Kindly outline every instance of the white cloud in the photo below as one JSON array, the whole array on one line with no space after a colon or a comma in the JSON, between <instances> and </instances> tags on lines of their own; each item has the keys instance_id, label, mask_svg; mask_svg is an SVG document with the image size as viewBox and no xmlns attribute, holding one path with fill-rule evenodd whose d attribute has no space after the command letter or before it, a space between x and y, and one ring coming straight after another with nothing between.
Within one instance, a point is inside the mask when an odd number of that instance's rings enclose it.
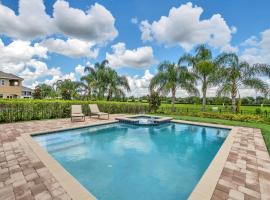
<instances>
[{"instance_id":1,"label":"white cloud","mask_svg":"<svg viewBox=\"0 0 270 200\"><path fill-rule=\"evenodd\" d=\"M148 41L155 40L159 43L164 44L168 46L175 45L179 45L187 51L191 50L195 45L206 43L215 48L218 48L222 50L224 46L227 46L227 50L230 44L232 33L237 32L235 27L230 28L220 14L214 14L211 18L207 19L200 19L203 12L203 10L201 7L193 6L191 2L184 4L177 8L174 7L170 9L168 16L163 16L157 21L150 23L146 20L141 22L140 27L142 33L141 37L143 41Z\"/></svg>"},{"instance_id":2,"label":"white cloud","mask_svg":"<svg viewBox=\"0 0 270 200\"><path fill-rule=\"evenodd\" d=\"M112 54L106 53L106 59L108 60L111 67L132 67L141 68L148 67L152 66L156 62L154 58L153 51L152 47L147 46L136 48L138 49L131 49L133 50L126 49L125 43L118 43L114 45L113 44L112 49L113 50Z\"/></svg>"},{"instance_id":3,"label":"white cloud","mask_svg":"<svg viewBox=\"0 0 270 200\"><path fill-rule=\"evenodd\" d=\"M131 20L131 23L134 24L138 24L138 20L137 17L133 17Z\"/></svg>"},{"instance_id":4,"label":"white cloud","mask_svg":"<svg viewBox=\"0 0 270 200\"><path fill-rule=\"evenodd\" d=\"M11 9L0 3L0 34L3 34L13 38L25 40L33 39L48 36L55 34L62 34L68 37L84 40L94 43L103 43L114 39L119 34L114 25L115 20L111 13L103 6L97 3L91 6L90 9L85 12L79 9L70 7L68 2L61 0L57 0L53 6L53 18L46 14L45 7L43 0L19 0L19 6L18 15Z\"/></svg>"},{"instance_id":5,"label":"white cloud","mask_svg":"<svg viewBox=\"0 0 270 200\"><path fill-rule=\"evenodd\" d=\"M85 66L83 66L79 64L79 66L78 64L75 68L75 73L81 75L79 76L84 76L85 75L84 68L85 70Z\"/></svg>"},{"instance_id":6,"label":"white cloud","mask_svg":"<svg viewBox=\"0 0 270 200\"><path fill-rule=\"evenodd\" d=\"M52 77L56 76L60 76L61 74L60 68L48 68L46 63L33 59L26 63L26 68L20 73L20 77L24 78L24 85L30 86L31 85L36 81L40 80L40 79L52 76Z\"/></svg>"},{"instance_id":7,"label":"white cloud","mask_svg":"<svg viewBox=\"0 0 270 200\"><path fill-rule=\"evenodd\" d=\"M142 77L136 76L138 75L131 77L132 76L127 76L128 81L131 88L131 92L127 95L132 96L141 96L148 95L149 93L149 89L148 91L149 85L149 84L154 75L150 73L150 71L149 70L145 70L144 75Z\"/></svg>"},{"instance_id":8,"label":"white cloud","mask_svg":"<svg viewBox=\"0 0 270 200\"><path fill-rule=\"evenodd\" d=\"M14 11L0 3L0 33L4 34L8 36L20 39L30 39L44 36L56 31L56 27L53 24L53 20L47 15L45 11L45 7L42 0L19 0L18 15L16 15Z\"/></svg>"},{"instance_id":9,"label":"white cloud","mask_svg":"<svg viewBox=\"0 0 270 200\"><path fill-rule=\"evenodd\" d=\"M43 41L40 44L45 47L51 52L71 57L83 57L96 58L98 55L98 49L90 49L93 47L93 43L84 41L83 40L73 39L67 39L66 41L61 39L55 39L51 38Z\"/></svg>"},{"instance_id":10,"label":"white cloud","mask_svg":"<svg viewBox=\"0 0 270 200\"><path fill-rule=\"evenodd\" d=\"M0 70L2 70L6 72L17 73L18 73L25 69L27 63L34 58L47 58L47 48L43 47L36 43L32 46L31 43L27 41L16 40L5 46L1 39L0 40Z\"/></svg>"},{"instance_id":11,"label":"white cloud","mask_svg":"<svg viewBox=\"0 0 270 200\"><path fill-rule=\"evenodd\" d=\"M260 38L253 36L249 38L242 43L242 47L243 45L245 47L241 54L240 58L252 64L257 63L265 63L270 64L270 29L267 29L260 34Z\"/></svg>"},{"instance_id":12,"label":"white cloud","mask_svg":"<svg viewBox=\"0 0 270 200\"><path fill-rule=\"evenodd\" d=\"M54 11L53 15L57 28L64 34L71 37L82 39L87 41L104 42L115 39L114 38L119 34L114 25L115 20L111 13L107 9L101 5L97 3L90 7L90 8L87 12L77 9L70 7L68 2L62 0L58 0L54 5Z\"/></svg>"}]
</instances>

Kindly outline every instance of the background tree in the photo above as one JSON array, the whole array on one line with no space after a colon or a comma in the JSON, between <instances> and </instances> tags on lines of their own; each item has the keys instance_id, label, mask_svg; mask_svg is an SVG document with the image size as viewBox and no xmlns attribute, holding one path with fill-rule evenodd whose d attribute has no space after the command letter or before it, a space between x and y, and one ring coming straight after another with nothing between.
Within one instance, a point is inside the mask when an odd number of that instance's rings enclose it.
<instances>
[{"instance_id":1,"label":"background tree","mask_svg":"<svg viewBox=\"0 0 270 200\"><path fill-rule=\"evenodd\" d=\"M217 62L212 58L212 54L211 50L205 47L205 45L199 45L195 50L195 54L194 56L190 54L185 54L181 57L180 58L178 64L180 65L183 63L187 62L190 67L191 65L193 73L197 75L196 76L197 80L201 82L202 86L201 90L203 99L202 102L202 107L203 111L205 111L206 105L206 96L208 87L215 85L217 82L216 72L218 67Z\"/></svg>"},{"instance_id":2,"label":"background tree","mask_svg":"<svg viewBox=\"0 0 270 200\"><path fill-rule=\"evenodd\" d=\"M161 99L158 92L152 91L152 93L151 91L148 99L149 105L150 112L151 111L157 112L157 111L161 104Z\"/></svg>"},{"instance_id":3,"label":"background tree","mask_svg":"<svg viewBox=\"0 0 270 200\"><path fill-rule=\"evenodd\" d=\"M79 88L81 84L78 82L71 81L70 79L66 79L64 80L59 80L55 83L56 89L57 92L61 95L62 99L67 100L71 100L72 98L76 98L78 94Z\"/></svg>"},{"instance_id":4,"label":"background tree","mask_svg":"<svg viewBox=\"0 0 270 200\"><path fill-rule=\"evenodd\" d=\"M92 96L97 94L98 84L97 74L96 69L90 66L86 66L84 70L87 74L81 77L82 86L85 90L86 91L86 95L89 99Z\"/></svg>"},{"instance_id":5,"label":"background tree","mask_svg":"<svg viewBox=\"0 0 270 200\"><path fill-rule=\"evenodd\" d=\"M219 75L220 85L217 92L218 97L223 94L226 95L231 95L232 103L232 110L235 114L237 107L236 100L238 94L240 100L239 87L243 87L255 89L259 92L266 95L269 90L268 84L259 77L262 76L270 76L270 69L268 65L262 64L249 65L246 61L240 61L237 55L233 53L224 53L218 57L218 62L224 66L219 70L220 76Z\"/></svg>"},{"instance_id":6,"label":"background tree","mask_svg":"<svg viewBox=\"0 0 270 200\"><path fill-rule=\"evenodd\" d=\"M57 96L56 92L52 86L48 85L43 83L44 84L40 84L35 87L34 94L34 98L42 99L49 98L55 98Z\"/></svg>"},{"instance_id":7,"label":"background tree","mask_svg":"<svg viewBox=\"0 0 270 200\"><path fill-rule=\"evenodd\" d=\"M36 99L42 99L41 92L41 90L39 86L36 86L33 93L33 98Z\"/></svg>"},{"instance_id":8,"label":"background tree","mask_svg":"<svg viewBox=\"0 0 270 200\"><path fill-rule=\"evenodd\" d=\"M115 97L124 97L125 95L125 91L130 91L130 87L127 78L124 76L119 76L116 71L110 68L107 68L105 74L106 74L106 78L105 83L106 81L107 95L107 101L111 100L114 94Z\"/></svg>"},{"instance_id":9,"label":"background tree","mask_svg":"<svg viewBox=\"0 0 270 200\"><path fill-rule=\"evenodd\" d=\"M188 93L197 95L199 93L198 92L195 86L195 78L193 74L188 71L186 67L180 66L173 63L168 62L164 62L160 64L158 68L158 72L152 79L149 87L151 92L153 92L157 88L157 92L161 92L165 95L171 92L172 98L171 96L172 111L175 111L175 106L176 92L178 88L185 89Z\"/></svg>"}]
</instances>

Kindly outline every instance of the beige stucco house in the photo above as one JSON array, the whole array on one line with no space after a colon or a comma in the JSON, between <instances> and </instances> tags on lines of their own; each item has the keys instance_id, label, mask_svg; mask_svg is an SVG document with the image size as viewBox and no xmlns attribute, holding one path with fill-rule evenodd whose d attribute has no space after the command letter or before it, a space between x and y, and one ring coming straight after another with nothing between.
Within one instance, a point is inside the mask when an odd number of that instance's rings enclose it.
<instances>
[{"instance_id":1,"label":"beige stucco house","mask_svg":"<svg viewBox=\"0 0 270 200\"><path fill-rule=\"evenodd\" d=\"M22 86L23 78L17 76L13 74L7 73L0 71L0 98L32 98L32 89Z\"/></svg>"}]
</instances>

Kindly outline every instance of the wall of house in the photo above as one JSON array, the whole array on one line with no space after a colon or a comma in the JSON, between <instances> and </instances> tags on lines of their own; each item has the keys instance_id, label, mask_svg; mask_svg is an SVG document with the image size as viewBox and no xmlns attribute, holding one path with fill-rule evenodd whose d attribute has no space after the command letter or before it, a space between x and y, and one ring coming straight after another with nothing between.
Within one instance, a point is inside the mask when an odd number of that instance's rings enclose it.
<instances>
[{"instance_id":1,"label":"wall of house","mask_svg":"<svg viewBox=\"0 0 270 200\"><path fill-rule=\"evenodd\" d=\"M19 81L19 85L17 86L10 86L10 83L8 79L0 79L0 96L4 96L1 98L7 98L8 96L12 96L17 95L19 99L22 93L22 81ZM4 85L2 85L2 80L4 83Z\"/></svg>"}]
</instances>

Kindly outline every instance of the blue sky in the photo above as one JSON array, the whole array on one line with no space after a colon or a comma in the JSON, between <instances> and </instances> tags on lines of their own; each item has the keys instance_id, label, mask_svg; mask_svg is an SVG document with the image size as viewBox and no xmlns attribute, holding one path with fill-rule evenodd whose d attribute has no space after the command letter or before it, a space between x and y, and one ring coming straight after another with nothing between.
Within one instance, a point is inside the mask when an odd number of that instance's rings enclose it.
<instances>
[{"instance_id":1,"label":"blue sky","mask_svg":"<svg viewBox=\"0 0 270 200\"><path fill-rule=\"evenodd\" d=\"M242 58L252 63L257 62L265 62L270 63L270 50L266 49L270 41L270 11L270 2L266 0L261 0L260 3L253 1L239 0L235 1L231 0L221 1L216 0L192 1L170 0L131 0L127 1L121 0L100 0L95 1L87 0L30 0L0 0L0 38L2 42L0 46L0 70L15 73L25 78L25 84L34 87L37 83L45 82L50 84L58 78L69 78L78 80L81 75L83 67L108 58L114 68L121 74L129 76L131 83L138 89L136 93L144 92L148 82L155 73L157 64L162 61L167 60L177 62L179 56L186 52L192 52L193 47L200 43L204 43L212 49L215 55L223 51L234 51ZM92 32L91 28L97 30L98 34ZM101 13L101 17L96 17L97 13ZM111 48L115 44L115 53ZM74 41L67 44L69 39ZM21 48L22 52L16 52ZM62 12L66 7L67 11ZM91 13L91 9L96 11ZM79 51L78 48L84 49Z\"/></svg>"}]
</instances>

